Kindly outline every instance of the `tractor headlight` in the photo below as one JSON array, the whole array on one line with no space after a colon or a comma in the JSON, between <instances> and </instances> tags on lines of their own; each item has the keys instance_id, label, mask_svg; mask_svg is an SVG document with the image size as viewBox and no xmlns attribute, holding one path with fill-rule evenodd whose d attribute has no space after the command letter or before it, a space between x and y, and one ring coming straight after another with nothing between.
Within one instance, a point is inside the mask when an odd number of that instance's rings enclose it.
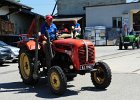
<instances>
[{"instance_id":1,"label":"tractor headlight","mask_svg":"<svg viewBox=\"0 0 140 100\"><path fill-rule=\"evenodd\" d=\"M70 65L69 68L72 69L75 67L72 65Z\"/></svg>"}]
</instances>

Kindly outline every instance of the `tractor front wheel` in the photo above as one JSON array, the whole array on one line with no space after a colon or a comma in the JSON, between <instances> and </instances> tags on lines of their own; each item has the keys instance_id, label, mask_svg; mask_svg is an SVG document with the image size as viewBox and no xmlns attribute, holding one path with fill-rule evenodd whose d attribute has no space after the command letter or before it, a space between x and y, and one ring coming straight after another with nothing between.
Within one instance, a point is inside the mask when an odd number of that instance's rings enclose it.
<instances>
[{"instance_id":1,"label":"tractor front wheel","mask_svg":"<svg viewBox=\"0 0 140 100\"><path fill-rule=\"evenodd\" d=\"M140 48L140 44L138 40L136 43L136 46L138 50Z\"/></svg>"},{"instance_id":2,"label":"tractor front wheel","mask_svg":"<svg viewBox=\"0 0 140 100\"><path fill-rule=\"evenodd\" d=\"M50 68L48 72L48 82L51 92L57 95L61 95L65 93L64 92L66 91L67 84L67 80L65 75L62 69L58 66L54 66Z\"/></svg>"},{"instance_id":3,"label":"tractor front wheel","mask_svg":"<svg viewBox=\"0 0 140 100\"><path fill-rule=\"evenodd\" d=\"M97 69L97 71L93 72L91 72L91 79L96 88L103 89L107 88L110 84L111 82L112 77L110 68L109 67L105 62L97 62L95 65L95 69Z\"/></svg>"},{"instance_id":4,"label":"tractor front wheel","mask_svg":"<svg viewBox=\"0 0 140 100\"><path fill-rule=\"evenodd\" d=\"M19 61L18 62L19 72L24 83L30 85L35 85L38 81L38 79L34 79L33 77L34 63L32 59L33 59L32 56L26 49L22 48L21 48L19 52Z\"/></svg>"}]
</instances>

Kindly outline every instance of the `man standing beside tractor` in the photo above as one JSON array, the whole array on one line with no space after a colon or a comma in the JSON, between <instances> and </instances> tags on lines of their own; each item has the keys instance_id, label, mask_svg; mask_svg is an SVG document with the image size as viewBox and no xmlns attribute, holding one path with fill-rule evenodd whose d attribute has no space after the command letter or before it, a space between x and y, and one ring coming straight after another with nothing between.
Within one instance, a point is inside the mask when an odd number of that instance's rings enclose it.
<instances>
[{"instance_id":1,"label":"man standing beside tractor","mask_svg":"<svg viewBox=\"0 0 140 100\"><path fill-rule=\"evenodd\" d=\"M73 38L77 38L75 37L80 38L80 34L81 30L80 24L78 23L76 19L75 18L74 23L71 28L72 28Z\"/></svg>"}]
</instances>

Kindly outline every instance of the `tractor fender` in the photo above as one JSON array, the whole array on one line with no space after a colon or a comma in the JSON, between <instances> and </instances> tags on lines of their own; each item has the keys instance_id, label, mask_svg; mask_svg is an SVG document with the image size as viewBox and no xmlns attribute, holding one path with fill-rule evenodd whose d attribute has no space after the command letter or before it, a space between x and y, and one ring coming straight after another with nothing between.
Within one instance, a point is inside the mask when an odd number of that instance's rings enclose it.
<instances>
[{"instance_id":1,"label":"tractor fender","mask_svg":"<svg viewBox=\"0 0 140 100\"><path fill-rule=\"evenodd\" d=\"M36 48L35 49L36 42L33 40L31 40L26 43L26 47L30 50L35 50ZM40 49L40 45L38 43L38 49Z\"/></svg>"},{"instance_id":2,"label":"tractor fender","mask_svg":"<svg viewBox=\"0 0 140 100\"><path fill-rule=\"evenodd\" d=\"M139 37L136 37L135 40L137 43L139 41Z\"/></svg>"}]
</instances>

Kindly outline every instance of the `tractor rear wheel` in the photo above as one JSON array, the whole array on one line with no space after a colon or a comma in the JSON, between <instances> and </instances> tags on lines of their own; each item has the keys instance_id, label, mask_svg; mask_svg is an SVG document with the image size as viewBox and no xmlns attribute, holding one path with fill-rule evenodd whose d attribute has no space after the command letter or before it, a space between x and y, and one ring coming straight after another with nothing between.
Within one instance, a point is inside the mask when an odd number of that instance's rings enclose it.
<instances>
[{"instance_id":1,"label":"tractor rear wheel","mask_svg":"<svg viewBox=\"0 0 140 100\"><path fill-rule=\"evenodd\" d=\"M58 66L54 66L50 68L48 72L48 82L51 92L58 95L62 95L66 90L67 84L67 80L65 75L62 69Z\"/></svg>"},{"instance_id":2,"label":"tractor rear wheel","mask_svg":"<svg viewBox=\"0 0 140 100\"><path fill-rule=\"evenodd\" d=\"M123 38L121 35L119 38L119 50L122 50L123 44L123 40L122 42Z\"/></svg>"},{"instance_id":3,"label":"tractor rear wheel","mask_svg":"<svg viewBox=\"0 0 140 100\"><path fill-rule=\"evenodd\" d=\"M119 50L122 50L123 45L121 44L123 43L119 43Z\"/></svg>"},{"instance_id":4,"label":"tractor rear wheel","mask_svg":"<svg viewBox=\"0 0 140 100\"><path fill-rule=\"evenodd\" d=\"M19 52L19 59L18 63L19 67L18 65L19 69L19 72L24 83L30 85L35 85L38 81L38 79L35 79L33 78L34 64L32 56L25 48L21 48Z\"/></svg>"},{"instance_id":5,"label":"tractor rear wheel","mask_svg":"<svg viewBox=\"0 0 140 100\"><path fill-rule=\"evenodd\" d=\"M123 46L125 47L123 48L128 49L128 46L126 45Z\"/></svg>"},{"instance_id":6,"label":"tractor rear wheel","mask_svg":"<svg viewBox=\"0 0 140 100\"><path fill-rule=\"evenodd\" d=\"M3 65L4 63L5 62L0 62L0 65Z\"/></svg>"},{"instance_id":7,"label":"tractor rear wheel","mask_svg":"<svg viewBox=\"0 0 140 100\"><path fill-rule=\"evenodd\" d=\"M132 49L135 49L135 43L132 43Z\"/></svg>"},{"instance_id":8,"label":"tractor rear wheel","mask_svg":"<svg viewBox=\"0 0 140 100\"><path fill-rule=\"evenodd\" d=\"M110 84L111 82L112 77L110 68L109 67L105 62L97 62L95 65L95 69L97 69L97 71L95 72L91 72L91 79L96 88L103 89L107 88Z\"/></svg>"}]
</instances>

